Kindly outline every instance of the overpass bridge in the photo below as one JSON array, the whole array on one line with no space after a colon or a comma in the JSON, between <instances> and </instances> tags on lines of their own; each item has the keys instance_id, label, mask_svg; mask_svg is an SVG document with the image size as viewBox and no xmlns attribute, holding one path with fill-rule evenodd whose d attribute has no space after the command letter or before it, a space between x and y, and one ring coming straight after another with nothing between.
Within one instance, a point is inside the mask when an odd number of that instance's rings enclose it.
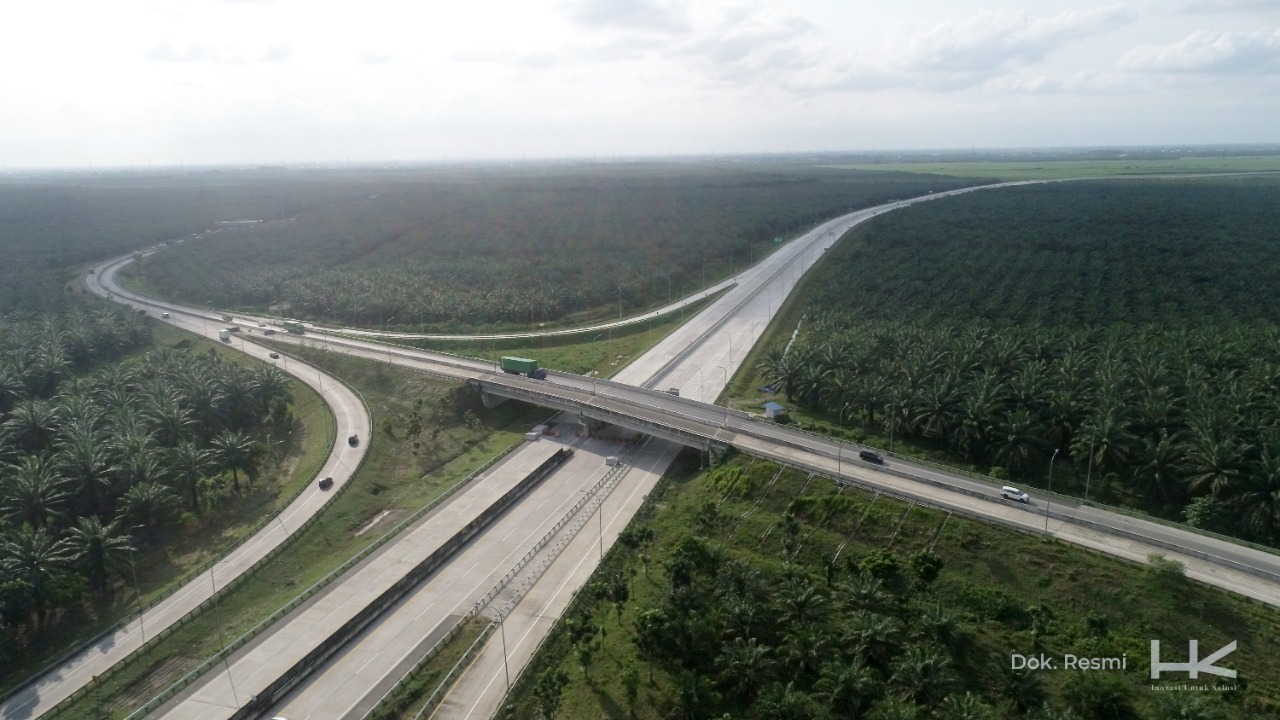
<instances>
[{"instance_id":1,"label":"overpass bridge","mask_svg":"<svg viewBox=\"0 0 1280 720\"><path fill-rule=\"evenodd\" d=\"M658 402L648 405L621 398L572 387L533 380L527 381L532 387L511 376L501 377L471 377L466 382L481 391L484 405L491 408L508 399L514 399L561 411L576 420L584 428L583 435L594 437L605 426L616 426L700 450L711 455L718 455L726 451L734 433L707 425L705 421L659 409ZM652 393L656 402L668 396L663 393Z\"/></svg>"}]
</instances>

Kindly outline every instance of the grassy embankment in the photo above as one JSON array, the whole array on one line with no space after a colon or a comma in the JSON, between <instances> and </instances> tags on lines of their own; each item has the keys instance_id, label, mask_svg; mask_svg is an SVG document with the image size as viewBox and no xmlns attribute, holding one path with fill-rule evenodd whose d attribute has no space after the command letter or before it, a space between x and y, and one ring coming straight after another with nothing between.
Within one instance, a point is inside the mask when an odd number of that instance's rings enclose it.
<instances>
[{"instance_id":1,"label":"grassy embankment","mask_svg":"<svg viewBox=\"0 0 1280 720\"><path fill-rule=\"evenodd\" d=\"M1187 580L1174 571L1161 572L1068 545L851 490L840 491L830 482L741 457L705 474L687 456L664 479L628 529L632 540L615 546L520 678L500 718L626 718L703 717L854 717L845 701L885 712L908 696L940 715L905 714L882 717L1038 718L1029 708L1045 704L1074 711L1054 718L1141 718L1196 717L1228 719L1270 717L1280 708L1280 623L1274 609ZM1185 653L1187 638L1199 639L1202 655L1235 639L1240 647L1223 664L1240 672L1236 690L1176 693L1152 691L1148 674L1149 639L1162 639L1166 654ZM728 657L735 624L746 623L765 648L764 659L746 687L737 686ZM837 702L819 669L866 651L877 657L867 678ZM1067 653L1090 657L1128 657L1125 670L1085 672L1063 670L1060 659ZM1059 659L1059 670L1011 673L1012 654L1043 654ZM884 621L865 648L847 631L868 619ZM910 663L931 652L944 654L924 678L911 675ZM917 572L930 549L941 566L935 580ZM669 623L666 635L645 638L640 628L656 620ZM820 599L803 604L790 587L811 588ZM620 578L629 589L622 603L609 590ZM673 578L689 570L691 557L695 570L673 588ZM805 645L806 629L816 629L818 640ZM1183 676L1163 679L1161 686L1187 682ZM968 703L968 715L949 714L961 703ZM710 557L688 552L690 547L710 548ZM777 715L788 706L802 715ZM692 533L706 542L688 545ZM692 610L672 611L683 602Z\"/></svg>"},{"instance_id":2,"label":"grassy embankment","mask_svg":"<svg viewBox=\"0 0 1280 720\"><path fill-rule=\"evenodd\" d=\"M280 350L309 361L344 379L362 393L371 408L376 429L369 441L369 454L348 490L324 510L318 521L284 552L209 610L134 661L63 715L69 718L119 718L127 714L209 656L361 550L397 522L521 438L523 431L546 415L544 411L511 402L489 412L462 386L387 366L313 349L289 347ZM410 415L417 409L423 426L418 449L406 434Z\"/></svg>"},{"instance_id":3,"label":"grassy embankment","mask_svg":"<svg viewBox=\"0 0 1280 720\"><path fill-rule=\"evenodd\" d=\"M138 606L166 592L175 582L241 539L265 517L275 512L279 499L291 496L301 484L308 482L327 457L334 431L332 416L318 395L303 383L291 380L293 426L285 437L259 437L267 447L256 481L242 493L234 493L228 485L218 495L216 506L200 514L184 513L179 521L171 525L163 541L136 551L126 577L128 589L116 593L109 604L100 604L88 623L66 623L50 627L39 646L31 648L6 669L6 687L27 678L64 653L69 652L134 612ZM227 361L248 366L259 362L218 343L205 341L160 322L154 322L152 346L120 361L126 367L141 360L149 352L169 348L215 353Z\"/></svg>"},{"instance_id":4,"label":"grassy embankment","mask_svg":"<svg viewBox=\"0 0 1280 720\"><path fill-rule=\"evenodd\" d=\"M642 323L610 331L506 340L440 341L427 340L414 342L414 346L486 360L496 363L501 356L508 355L536 358L542 367L581 374L595 371L600 377L608 377L624 367L637 356L647 350L720 297L722 293L716 293L679 311Z\"/></svg>"}]
</instances>

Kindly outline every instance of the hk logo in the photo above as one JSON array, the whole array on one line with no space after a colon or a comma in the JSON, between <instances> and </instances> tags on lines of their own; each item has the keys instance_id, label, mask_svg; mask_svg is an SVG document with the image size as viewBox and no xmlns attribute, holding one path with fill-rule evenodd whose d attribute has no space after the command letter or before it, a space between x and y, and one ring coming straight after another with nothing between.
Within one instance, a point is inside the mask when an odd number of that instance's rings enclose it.
<instances>
[{"instance_id":1,"label":"hk logo","mask_svg":"<svg viewBox=\"0 0 1280 720\"><path fill-rule=\"evenodd\" d=\"M1218 668L1215 663L1236 650L1237 642L1233 641L1204 659L1198 659L1198 640L1189 640L1189 661L1185 663L1166 663L1160 661L1160 640L1151 640L1151 679L1159 679L1161 671L1187 671L1192 679L1197 679L1200 673L1209 674L1233 679L1237 677L1237 673L1234 669Z\"/></svg>"}]
</instances>

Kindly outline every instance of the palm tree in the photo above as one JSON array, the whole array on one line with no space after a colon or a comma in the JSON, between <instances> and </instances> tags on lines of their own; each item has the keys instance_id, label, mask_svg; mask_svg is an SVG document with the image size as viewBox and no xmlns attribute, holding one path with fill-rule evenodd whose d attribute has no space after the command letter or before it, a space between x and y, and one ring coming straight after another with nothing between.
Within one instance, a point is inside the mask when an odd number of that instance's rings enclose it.
<instances>
[{"instance_id":1,"label":"palm tree","mask_svg":"<svg viewBox=\"0 0 1280 720\"><path fill-rule=\"evenodd\" d=\"M947 697L942 704L944 720L995 720L996 715L993 709L972 693L967 692L962 695L952 695Z\"/></svg>"},{"instance_id":2,"label":"palm tree","mask_svg":"<svg viewBox=\"0 0 1280 720\"><path fill-rule=\"evenodd\" d=\"M222 471L231 471L233 475L233 485L236 492L240 490L238 475L240 471L250 472L254 465L254 445L252 441L242 430L225 430L213 438L211 445L214 460Z\"/></svg>"},{"instance_id":3,"label":"palm tree","mask_svg":"<svg viewBox=\"0 0 1280 720\"><path fill-rule=\"evenodd\" d=\"M37 605L44 605L45 591L48 584L71 564L74 558L74 552L66 540L56 539L45 530L22 524L18 529L10 531L0 539L0 573L25 583L31 588Z\"/></svg>"},{"instance_id":4,"label":"palm tree","mask_svg":"<svg viewBox=\"0 0 1280 720\"><path fill-rule=\"evenodd\" d=\"M1251 446L1241 444L1231 438L1225 437L1216 432L1193 435L1187 453L1188 481L1191 489L1198 492L1208 492L1216 496L1230 494L1231 489L1242 475L1242 458Z\"/></svg>"},{"instance_id":5,"label":"palm tree","mask_svg":"<svg viewBox=\"0 0 1280 720\"><path fill-rule=\"evenodd\" d=\"M847 652L852 652L854 656L862 658L867 664L882 670L887 670L892 657L896 654L903 634L900 624L892 618L865 611L860 611L852 616L845 624L842 630L841 647Z\"/></svg>"},{"instance_id":6,"label":"palm tree","mask_svg":"<svg viewBox=\"0 0 1280 720\"><path fill-rule=\"evenodd\" d=\"M28 398L17 403L13 409L10 417L4 424L19 447L24 451L30 453L41 453L49 448L60 424L60 419L56 407L51 401L34 398Z\"/></svg>"},{"instance_id":7,"label":"palm tree","mask_svg":"<svg viewBox=\"0 0 1280 720\"><path fill-rule=\"evenodd\" d=\"M891 683L899 692L901 697L931 707L939 703L955 684L956 678L949 659L946 654L933 647L915 645L910 647L895 663Z\"/></svg>"},{"instance_id":8,"label":"palm tree","mask_svg":"<svg viewBox=\"0 0 1280 720\"><path fill-rule=\"evenodd\" d=\"M1256 463L1235 483L1227 488L1228 502L1238 508L1246 528L1268 541L1274 540L1280 519L1280 452L1267 444L1262 450Z\"/></svg>"},{"instance_id":9,"label":"palm tree","mask_svg":"<svg viewBox=\"0 0 1280 720\"><path fill-rule=\"evenodd\" d=\"M119 529L116 520L104 525L96 516L81 517L76 526L69 530L67 540L90 583L90 587L97 593L101 594L108 589L107 576L108 570L116 570L123 565L128 555L133 549L128 534Z\"/></svg>"},{"instance_id":10,"label":"palm tree","mask_svg":"<svg viewBox=\"0 0 1280 720\"><path fill-rule=\"evenodd\" d=\"M4 482L3 511L15 525L27 524L38 529L47 529L50 521L61 516L70 496L65 487L66 483L40 456L30 455L21 458L11 477Z\"/></svg>"},{"instance_id":11,"label":"palm tree","mask_svg":"<svg viewBox=\"0 0 1280 720\"><path fill-rule=\"evenodd\" d=\"M25 389L20 376L12 367L6 364L0 364L0 416L7 414L13 409L15 405L25 394Z\"/></svg>"},{"instance_id":12,"label":"palm tree","mask_svg":"<svg viewBox=\"0 0 1280 720\"><path fill-rule=\"evenodd\" d=\"M1108 410L1098 410L1083 423L1072 444L1071 451L1073 457L1083 457L1099 470L1117 470L1127 463L1138 441L1131 431L1131 424L1117 405Z\"/></svg>"},{"instance_id":13,"label":"palm tree","mask_svg":"<svg viewBox=\"0 0 1280 720\"><path fill-rule=\"evenodd\" d=\"M199 485L201 480L214 471L216 464L213 451L199 448L193 441L186 441L169 450L170 465L179 488L187 495L190 508L193 512L199 510Z\"/></svg>"},{"instance_id":14,"label":"palm tree","mask_svg":"<svg viewBox=\"0 0 1280 720\"><path fill-rule=\"evenodd\" d=\"M815 626L809 623L791 624L784 635L782 645L780 649L785 665L792 670L793 678L799 678L804 675L816 674L830 654L830 643L824 634Z\"/></svg>"},{"instance_id":15,"label":"palm tree","mask_svg":"<svg viewBox=\"0 0 1280 720\"><path fill-rule=\"evenodd\" d=\"M773 665L769 648L758 643L754 637L748 640L739 637L732 642L723 644L720 655L714 660L719 672L717 679L718 686L726 692L726 697L745 703L749 703L761 686L772 677Z\"/></svg>"},{"instance_id":16,"label":"palm tree","mask_svg":"<svg viewBox=\"0 0 1280 720\"><path fill-rule=\"evenodd\" d=\"M818 715L819 709L807 694L795 688L792 682L784 686L778 682L774 682L763 689L754 706L759 716L779 720L808 720Z\"/></svg>"},{"instance_id":17,"label":"palm tree","mask_svg":"<svg viewBox=\"0 0 1280 720\"><path fill-rule=\"evenodd\" d=\"M776 603L779 607L781 620L789 624L810 624L822 622L826 615L827 594L806 579L801 578L788 583L781 589L776 598Z\"/></svg>"},{"instance_id":18,"label":"palm tree","mask_svg":"<svg viewBox=\"0 0 1280 720\"><path fill-rule=\"evenodd\" d=\"M176 394L166 392L150 397L146 403L144 412L156 434L157 440L163 447L173 447L186 438L195 423L189 410L184 407Z\"/></svg>"},{"instance_id":19,"label":"palm tree","mask_svg":"<svg viewBox=\"0 0 1280 720\"><path fill-rule=\"evenodd\" d=\"M148 541L154 541L158 532L170 519L178 502L173 492L165 486L154 483L143 483L132 486L122 497L120 517L125 518L131 526L139 528Z\"/></svg>"},{"instance_id":20,"label":"palm tree","mask_svg":"<svg viewBox=\"0 0 1280 720\"><path fill-rule=\"evenodd\" d=\"M65 476L79 497L81 510L85 514L100 514L108 508L111 499L111 477L113 469L104 436L94 430L77 424L69 427L56 444L55 462L60 473Z\"/></svg>"},{"instance_id":21,"label":"palm tree","mask_svg":"<svg viewBox=\"0 0 1280 720\"><path fill-rule=\"evenodd\" d=\"M1144 438L1137 455L1134 479L1136 488L1147 498L1158 499L1166 504L1180 505L1184 495L1183 483L1186 473L1186 447L1178 435L1170 436L1166 430L1161 430L1158 439Z\"/></svg>"},{"instance_id":22,"label":"palm tree","mask_svg":"<svg viewBox=\"0 0 1280 720\"><path fill-rule=\"evenodd\" d=\"M758 366L764 375L768 383L784 393L789 398L795 398L803 378L808 374L808 353L799 347L793 347L790 352L780 349L776 349L768 352Z\"/></svg>"},{"instance_id":23,"label":"palm tree","mask_svg":"<svg viewBox=\"0 0 1280 720\"><path fill-rule=\"evenodd\" d=\"M818 697L826 703L832 717L860 717L879 693L879 681L876 673L859 658L850 661L838 660L830 661L823 665L814 688Z\"/></svg>"},{"instance_id":24,"label":"palm tree","mask_svg":"<svg viewBox=\"0 0 1280 720\"><path fill-rule=\"evenodd\" d=\"M293 399L289 389L290 378L280 368L273 365L264 365L256 369L252 376L251 385L260 403L263 416L268 415L274 403L278 401L288 405Z\"/></svg>"},{"instance_id":25,"label":"palm tree","mask_svg":"<svg viewBox=\"0 0 1280 720\"><path fill-rule=\"evenodd\" d=\"M1025 408L1016 408L998 421L992 432L991 442L994 452L994 460L1011 473L1026 471L1044 454L1048 444L1043 438L1043 428L1031 411Z\"/></svg>"}]
</instances>

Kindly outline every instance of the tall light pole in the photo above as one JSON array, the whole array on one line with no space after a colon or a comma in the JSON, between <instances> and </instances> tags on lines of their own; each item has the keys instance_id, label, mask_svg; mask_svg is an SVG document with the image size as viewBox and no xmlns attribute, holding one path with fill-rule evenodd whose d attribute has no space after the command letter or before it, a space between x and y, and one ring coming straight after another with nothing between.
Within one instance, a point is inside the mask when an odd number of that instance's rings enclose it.
<instances>
[{"instance_id":1,"label":"tall light pole","mask_svg":"<svg viewBox=\"0 0 1280 720\"><path fill-rule=\"evenodd\" d=\"M722 329L717 331L717 334L725 334L729 341L729 365L732 366L733 364L733 352L732 337L726 330Z\"/></svg>"},{"instance_id":2,"label":"tall light pole","mask_svg":"<svg viewBox=\"0 0 1280 720\"><path fill-rule=\"evenodd\" d=\"M716 366L715 370L716 369L720 369L724 375L724 385L727 389L727 369L723 366ZM722 428L727 425L728 415L728 408L726 404L725 409L724 420L722 424Z\"/></svg>"},{"instance_id":3,"label":"tall light pole","mask_svg":"<svg viewBox=\"0 0 1280 720\"><path fill-rule=\"evenodd\" d=\"M1093 457L1094 442L1095 438L1091 432L1091 439L1089 453L1087 460L1087 466L1086 489L1084 500L1087 504L1089 495L1089 485L1091 478L1091 473Z\"/></svg>"},{"instance_id":4,"label":"tall light pole","mask_svg":"<svg viewBox=\"0 0 1280 720\"><path fill-rule=\"evenodd\" d=\"M139 618L141 633L141 639L144 646L146 643L144 609L143 609L139 584L138 583L134 561L134 550L131 546L129 549L130 557L130 566L135 586L135 595L139 610Z\"/></svg>"},{"instance_id":5,"label":"tall light pole","mask_svg":"<svg viewBox=\"0 0 1280 720\"><path fill-rule=\"evenodd\" d=\"M843 436L843 419L845 411L848 409L851 403L846 403L842 408L839 414L839 431L840 435L837 439L838 460L837 471L838 476L842 476L842 450L843 444L842 440Z\"/></svg>"},{"instance_id":6,"label":"tall light pole","mask_svg":"<svg viewBox=\"0 0 1280 720\"><path fill-rule=\"evenodd\" d=\"M1050 461L1048 479L1048 484L1046 500L1045 521L1045 533L1048 534L1049 515L1052 498L1051 496L1052 490L1052 478L1053 464L1060 449L1055 449Z\"/></svg>"}]
</instances>

